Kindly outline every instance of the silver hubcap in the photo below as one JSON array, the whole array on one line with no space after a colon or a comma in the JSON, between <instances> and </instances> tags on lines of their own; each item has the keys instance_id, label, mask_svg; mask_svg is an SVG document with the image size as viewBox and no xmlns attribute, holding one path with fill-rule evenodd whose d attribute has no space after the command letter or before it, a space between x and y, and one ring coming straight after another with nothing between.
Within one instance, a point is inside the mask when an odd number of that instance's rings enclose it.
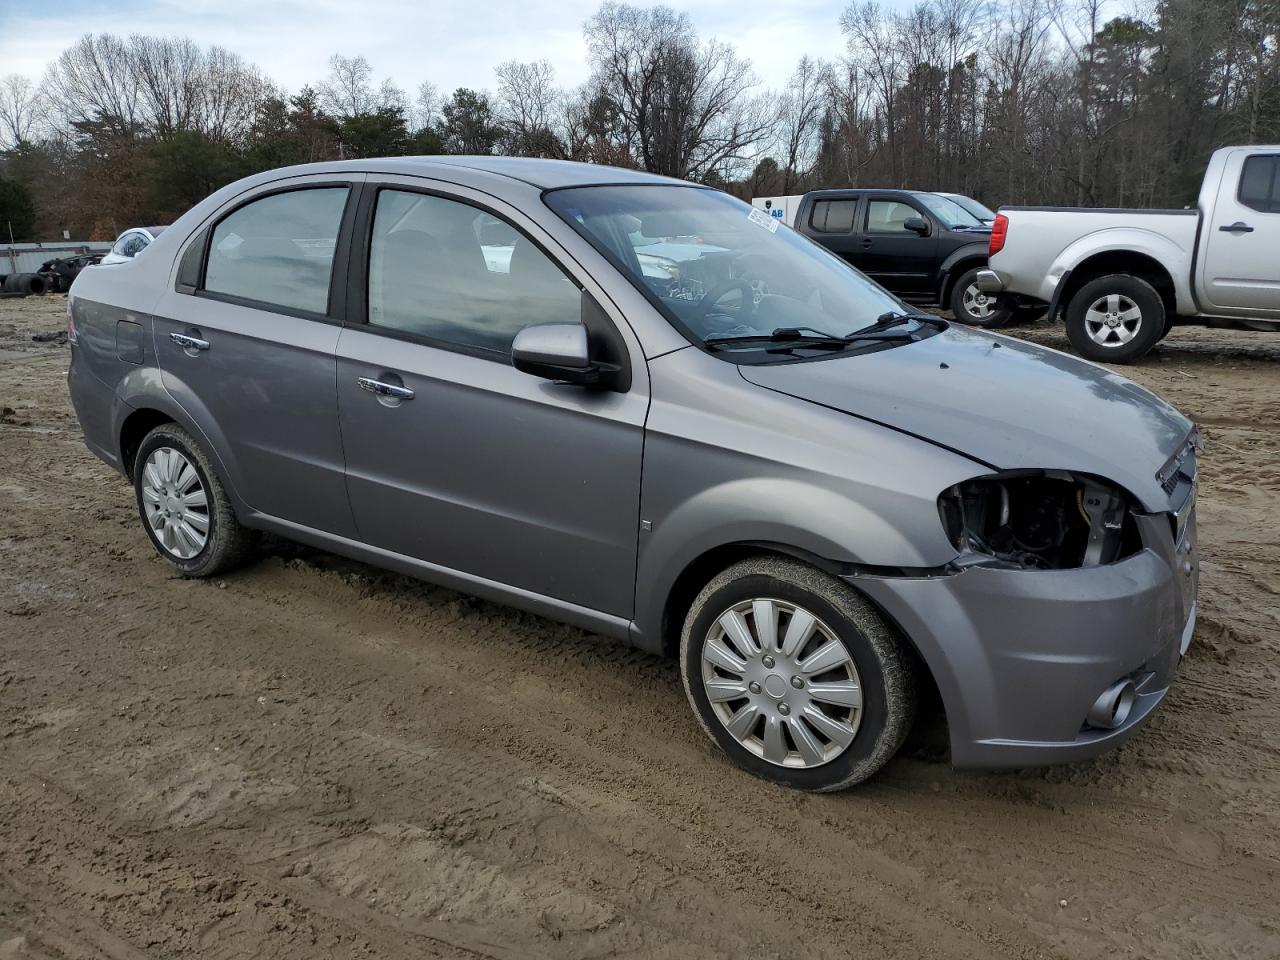
<instances>
[{"instance_id":1,"label":"silver hubcap","mask_svg":"<svg viewBox=\"0 0 1280 960\"><path fill-rule=\"evenodd\" d=\"M962 297L964 311L972 318L978 320L984 320L990 317L994 309L994 299L979 289L976 284L971 284L965 290Z\"/></svg>"},{"instance_id":2,"label":"silver hubcap","mask_svg":"<svg viewBox=\"0 0 1280 960\"><path fill-rule=\"evenodd\" d=\"M1109 294L1095 300L1086 311L1084 322L1086 331L1091 340L1104 347L1116 347L1129 343L1137 335L1142 323L1141 309L1130 299L1122 294Z\"/></svg>"},{"instance_id":3,"label":"silver hubcap","mask_svg":"<svg viewBox=\"0 0 1280 960\"><path fill-rule=\"evenodd\" d=\"M157 539L168 553L179 559L189 559L197 555L206 544L210 527L210 518L206 491L194 466L184 454L172 448L160 447L151 453L144 464L141 488L145 515Z\"/></svg>"},{"instance_id":4,"label":"silver hubcap","mask_svg":"<svg viewBox=\"0 0 1280 960\"><path fill-rule=\"evenodd\" d=\"M702 648L702 683L713 710L722 725L746 750L778 766L806 768L828 763L844 752L855 740L862 713L862 691L858 671L844 643L825 624L805 609L779 599L752 599L728 608L709 630Z\"/></svg>"}]
</instances>

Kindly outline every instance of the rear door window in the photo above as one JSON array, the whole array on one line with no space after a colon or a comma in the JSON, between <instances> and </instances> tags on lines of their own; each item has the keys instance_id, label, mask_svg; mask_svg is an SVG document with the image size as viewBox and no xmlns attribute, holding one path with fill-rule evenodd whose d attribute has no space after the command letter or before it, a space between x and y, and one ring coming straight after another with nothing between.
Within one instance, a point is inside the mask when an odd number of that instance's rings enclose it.
<instances>
[{"instance_id":1,"label":"rear door window","mask_svg":"<svg viewBox=\"0 0 1280 960\"><path fill-rule=\"evenodd\" d=\"M857 203L857 199L846 199L842 200L821 200L815 201L810 223L814 230L830 233L847 233L852 230Z\"/></svg>"},{"instance_id":2,"label":"rear door window","mask_svg":"<svg viewBox=\"0 0 1280 960\"><path fill-rule=\"evenodd\" d=\"M1280 213L1280 155L1256 155L1246 159L1243 166L1240 183L1238 197L1241 204L1261 212Z\"/></svg>"},{"instance_id":3,"label":"rear door window","mask_svg":"<svg viewBox=\"0 0 1280 960\"><path fill-rule=\"evenodd\" d=\"M323 314L327 312L333 260L348 192L346 186L302 189L268 195L238 208L214 227L205 274L204 289L210 293L313 314Z\"/></svg>"}]
</instances>

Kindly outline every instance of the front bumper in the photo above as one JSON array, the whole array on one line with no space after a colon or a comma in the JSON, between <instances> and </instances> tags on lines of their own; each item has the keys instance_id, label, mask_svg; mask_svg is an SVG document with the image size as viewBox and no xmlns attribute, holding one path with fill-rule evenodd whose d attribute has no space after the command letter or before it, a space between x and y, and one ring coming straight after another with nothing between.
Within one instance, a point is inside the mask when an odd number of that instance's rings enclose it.
<instances>
[{"instance_id":1,"label":"front bumper","mask_svg":"<svg viewBox=\"0 0 1280 960\"><path fill-rule=\"evenodd\" d=\"M1167 514L1138 517L1144 549L1118 563L1098 567L1053 571L1006 570L977 566L950 575L916 578L857 576L849 580L882 608L914 643L930 670L944 702L951 739L952 763L958 767L1020 767L1075 760L1093 756L1128 739L1166 694L1194 629L1198 562L1195 546L1195 518L1191 515L1177 544ZM1086 727L1085 716L1103 690L1126 676L1138 685L1138 699L1123 725L1110 731Z\"/></svg>"}]
</instances>

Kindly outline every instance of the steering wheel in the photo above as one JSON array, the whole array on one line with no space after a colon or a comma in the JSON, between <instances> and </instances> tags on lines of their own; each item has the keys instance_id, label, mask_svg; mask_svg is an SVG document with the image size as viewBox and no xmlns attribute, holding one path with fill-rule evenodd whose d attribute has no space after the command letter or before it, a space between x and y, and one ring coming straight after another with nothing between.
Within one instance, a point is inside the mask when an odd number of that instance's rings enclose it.
<instances>
[{"instance_id":1,"label":"steering wheel","mask_svg":"<svg viewBox=\"0 0 1280 960\"><path fill-rule=\"evenodd\" d=\"M734 316L741 320L755 310L755 292L750 282L743 278L734 278L722 281L707 291L698 302L699 315L706 319L725 295L734 290L740 290L742 298L739 305L733 308L721 308L722 313L731 309Z\"/></svg>"}]
</instances>

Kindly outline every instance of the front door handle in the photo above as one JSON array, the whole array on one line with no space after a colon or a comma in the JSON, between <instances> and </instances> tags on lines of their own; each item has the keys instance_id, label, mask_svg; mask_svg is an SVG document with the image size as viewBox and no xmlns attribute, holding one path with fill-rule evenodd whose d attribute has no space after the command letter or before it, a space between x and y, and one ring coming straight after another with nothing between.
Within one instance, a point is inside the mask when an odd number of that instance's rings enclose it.
<instances>
[{"instance_id":1,"label":"front door handle","mask_svg":"<svg viewBox=\"0 0 1280 960\"><path fill-rule=\"evenodd\" d=\"M209 349L210 345L209 341L196 337L184 334L174 332L169 334L170 340L177 345L188 351L205 351Z\"/></svg>"},{"instance_id":2,"label":"front door handle","mask_svg":"<svg viewBox=\"0 0 1280 960\"><path fill-rule=\"evenodd\" d=\"M361 388L376 395L384 396L404 400L413 399L415 395L414 391L409 388L365 377L359 377L356 382Z\"/></svg>"},{"instance_id":3,"label":"front door handle","mask_svg":"<svg viewBox=\"0 0 1280 960\"><path fill-rule=\"evenodd\" d=\"M1238 234L1253 232L1254 228L1244 222L1238 221L1232 224L1219 226L1219 231Z\"/></svg>"}]
</instances>

